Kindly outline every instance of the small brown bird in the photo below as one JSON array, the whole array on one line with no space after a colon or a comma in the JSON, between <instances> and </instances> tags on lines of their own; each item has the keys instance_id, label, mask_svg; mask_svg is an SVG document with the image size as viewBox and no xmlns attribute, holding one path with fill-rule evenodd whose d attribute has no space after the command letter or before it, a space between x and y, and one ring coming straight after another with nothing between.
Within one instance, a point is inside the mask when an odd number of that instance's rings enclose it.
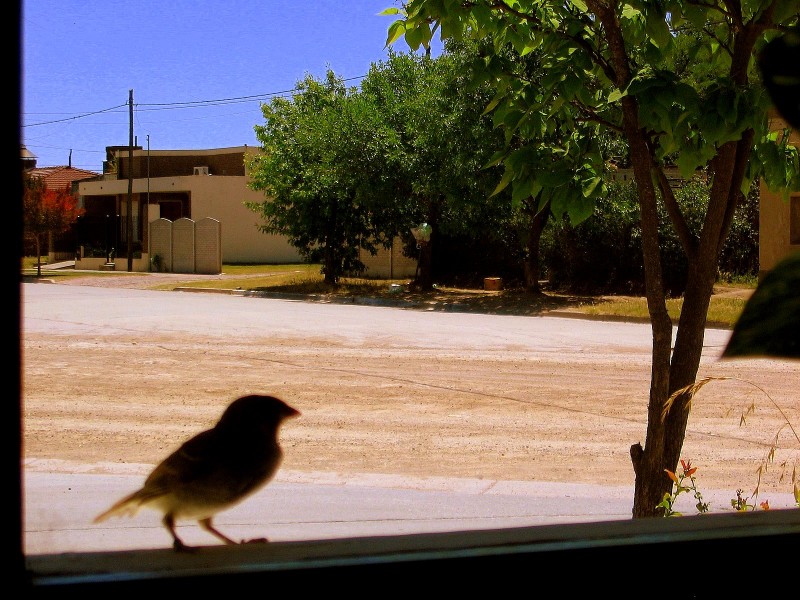
<instances>
[{"instance_id":1,"label":"small brown bird","mask_svg":"<svg viewBox=\"0 0 800 600\"><path fill-rule=\"evenodd\" d=\"M263 395L249 395L237 399L228 406L215 426L196 435L184 443L153 470L141 489L123 498L93 520L98 523L112 516L135 515L142 506L161 511L164 515L162 522L173 538L173 547L178 551L191 549L177 535L175 527L176 519L196 519L200 526L227 544L238 543L216 529L212 524L212 518L219 512L239 503L271 480L282 462L283 453L278 441L278 430L285 419L299 416L300 412L275 397ZM240 541L240 543L267 542L266 538Z\"/></svg>"}]
</instances>

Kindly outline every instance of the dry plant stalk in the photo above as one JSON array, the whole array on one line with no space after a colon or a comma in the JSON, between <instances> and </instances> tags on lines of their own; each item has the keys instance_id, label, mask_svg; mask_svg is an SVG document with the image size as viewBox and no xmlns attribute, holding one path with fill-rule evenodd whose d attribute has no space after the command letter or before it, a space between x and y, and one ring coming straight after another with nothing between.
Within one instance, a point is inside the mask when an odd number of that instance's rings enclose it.
<instances>
[{"instance_id":1,"label":"dry plant stalk","mask_svg":"<svg viewBox=\"0 0 800 600\"><path fill-rule=\"evenodd\" d=\"M672 393L663 406L661 416L662 422L680 399L685 401L683 407L684 411L690 411L695 394L709 382L736 379L756 388L764 394L783 417L784 422L776 433L765 456L757 470L757 479L756 486L752 494L752 498L757 498L762 477L769 465L774 463L780 435L787 427L800 445L800 437L785 412L763 388L749 381L731 377L705 377ZM797 463L792 463L791 482L796 502L800 505L800 480L798 480ZM746 425L747 417L755 411L755 404L753 401L740 415L740 426ZM784 481L789 463L787 459L779 464L781 471L779 478L779 483Z\"/></svg>"}]
</instances>

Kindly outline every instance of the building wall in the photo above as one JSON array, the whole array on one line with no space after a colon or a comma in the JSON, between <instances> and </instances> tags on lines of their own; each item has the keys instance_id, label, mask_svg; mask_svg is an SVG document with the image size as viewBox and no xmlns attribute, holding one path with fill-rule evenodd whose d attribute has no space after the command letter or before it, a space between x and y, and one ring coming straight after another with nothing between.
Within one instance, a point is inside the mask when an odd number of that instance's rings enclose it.
<instances>
[{"instance_id":1,"label":"building wall","mask_svg":"<svg viewBox=\"0 0 800 600\"><path fill-rule=\"evenodd\" d=\"M363 274L367 277L396 279L413 278L416 274L417 260L403 255L403 244L401 238L397 237L390 249L380 248L375 256L362 249L359 252L359 258L368 270Z\"/></svg>"},{"instance_id":2,"label":"building wall","mask_svg":"<svg viewBox=\"0 0 800 600\"><path fill-rule=\"evenodd\" d=\"M191 220L198 221L209 218L220 221L222 244L222 260L226 263L271 263L276 264L302 262L301 254L282 236L262 233L258 228L263 222L258 215L243 205L245 201L259 202L264 200L263 192L248 189L248 176L213 175L213 169L206 175L194 175L190 169L188 175L138 179L133 180L132 193L144 202L149 193L151 199L161 193L185 192L190 196ZM123 201L127 197L128 179L103 179L79 183L79 194L85 198L100 196L117 196ZM159 217L157 205L149 205L148 210L148 222ZM201 166L203 156L188 159L187 165ZM144 266L149 265L148 256L142 256ZM243 153L239 152L237 161L243 162Z\"/></svg>"},{"instance_id":3,"label":"building wall","mask_svg":"<svg viewBox=\"0 0 800 600\"><path fill-rule=\"evenodd\" d=\"M151 151L149 157L146 150L133 152L133 178L146 178L148 174L152 178L181 175L193 175L195 167L206 167L210 175L237 176L245 175L244 154L240 148L211 151ZM128 154L125 150L117 154L117 178L126 180L128 176Z\"/></svg>"},{"instance_id":4,"label":"building wall","mask_svg":"<svg viewBox=\"0 0 800 600\"><path fill-rule=\"evenodd\" d=\"M263 223L258 214L244 206L245 201L259 202L264 200L263 192L250 190L247 186L248 177L225 177L210 175L194 175L186 177L175 178L177 185L186 187L191 190L192 219L196 221L205 218L219 219L221 226L223 263L284 263L303 262L299 252L282 236L262 233L257 227Z\"/></svg>"},{"instance_id":5,"label":"building wall","mask_svg":"<svg viewBox=\"0 0 800 600\"><path fill-rule=\"evenodd\" d=\"M222 272L221 229L219 221L215 219L205 219L195 223L195 272L203 274L217 274Z\"/></svg>"},{"instance_id":6,"label":"building wall","mask_svg":"<svg viewBox=\"0 0 800 600\"><path fill-rule=\"evenodd\" d=\"M760 190L759 229L759 274L761 278L785 257L794 252L800 251L800 193L792 194L787 202L779 192L770 192L762 182ZM770 129L774 131L786 128L788 124L776 114L772 114L770 120ZM794 130L790 137L790 141L796 146L800 146L800 132Z\"/></svg>"}]
</instances>

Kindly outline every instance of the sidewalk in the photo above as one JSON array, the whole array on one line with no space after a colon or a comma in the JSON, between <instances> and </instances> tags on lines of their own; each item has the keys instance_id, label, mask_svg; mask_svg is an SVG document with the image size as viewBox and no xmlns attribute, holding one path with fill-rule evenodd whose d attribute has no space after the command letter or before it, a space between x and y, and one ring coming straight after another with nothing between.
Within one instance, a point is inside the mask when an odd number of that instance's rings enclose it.
<instances>
[{"instance_id":1,"label":"sidewalk","mask_svg":"<svg viewBox=\"0 0 800 600\"><path fill-rule=\"evenodd\" d=\"M444 478L416 478L371 474L344 476L331 473L286 472L280 472L276 480L236 507L219 514L213 523L236 540L263 536L273 541L300 541L426 533L499 529L544 525L629 520L634 490L623 486ZM140 487L151 467L147 465L66 465L57 461L34 461L25 466L25 503L24 538L26 554L41 554L171 548L171 540L157 512L145 509L134 517L111 518L101 524L93 524L93 518L119 498ZM179 533L188 545L215 546L220 542L191 522L179 522ZM730 512L730 492L706 491L703 498L711 503L712 512ZM780 498L770 494L772 508L793 507L790 493ZM688 494L680 499L680 508L688 516L697 514Z\"/></svg>"},{"instance_id":2,"label":"sidewalk","mask_svg":"<svg viewBox=\"0 0 800 600\"><path fill-rule=\"evenodd\" d=\"M235 508L219 514L213 523L236 540L265 536L273 542L503 528L558 523L629 519L632 490L587 485L447 479L410 480L392 476L366 475L345 479L333 474L287 472ZM119 498L141 486L147 470L134 474L104 473L62 473L25 470L25 553L43 554L171 547L171 540L156 511L144 509L134 517L113 518L96 525L92 519ZM220 542L191 522L179 522L179 533L188 545L216 545Z\"/></svg>"}]
</instances>

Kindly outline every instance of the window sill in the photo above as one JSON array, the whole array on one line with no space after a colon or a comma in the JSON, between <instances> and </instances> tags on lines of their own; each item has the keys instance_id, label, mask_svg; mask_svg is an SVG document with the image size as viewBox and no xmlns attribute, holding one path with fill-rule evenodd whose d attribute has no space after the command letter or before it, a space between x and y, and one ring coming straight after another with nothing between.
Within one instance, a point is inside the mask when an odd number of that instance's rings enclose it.
<instances>
[{"instance_id":1,"label":"window sill","mask_svg":"<svg viewBox=\"0 0 800 600\"><path fill-rule=\"evenodd\" d=\"M37 597L71 592L158 591L174 588L182 593L220 589L232 590L243 585L275 586L286 583L325 588L341 583L353 592L377 576L392 578L383 583L386 591L420 591L421 577L433 577L423 588L429 592L441 585L443 590L473 592L488 584L494 590L507 586L540 587L547 578L558 578L559 591L580 590L644 591L639 578L663 575L665 586L670 580L691 590L728 591L783 589L786 577L795 572L800 531L800 510L792 509L652 519L553 525L507 529L227 546L208 546L191 553L177 553L170 549L26 556L27 582ZM757 562L758 569L735 571L743 558Z\"/></svg>"}]
</instances>

